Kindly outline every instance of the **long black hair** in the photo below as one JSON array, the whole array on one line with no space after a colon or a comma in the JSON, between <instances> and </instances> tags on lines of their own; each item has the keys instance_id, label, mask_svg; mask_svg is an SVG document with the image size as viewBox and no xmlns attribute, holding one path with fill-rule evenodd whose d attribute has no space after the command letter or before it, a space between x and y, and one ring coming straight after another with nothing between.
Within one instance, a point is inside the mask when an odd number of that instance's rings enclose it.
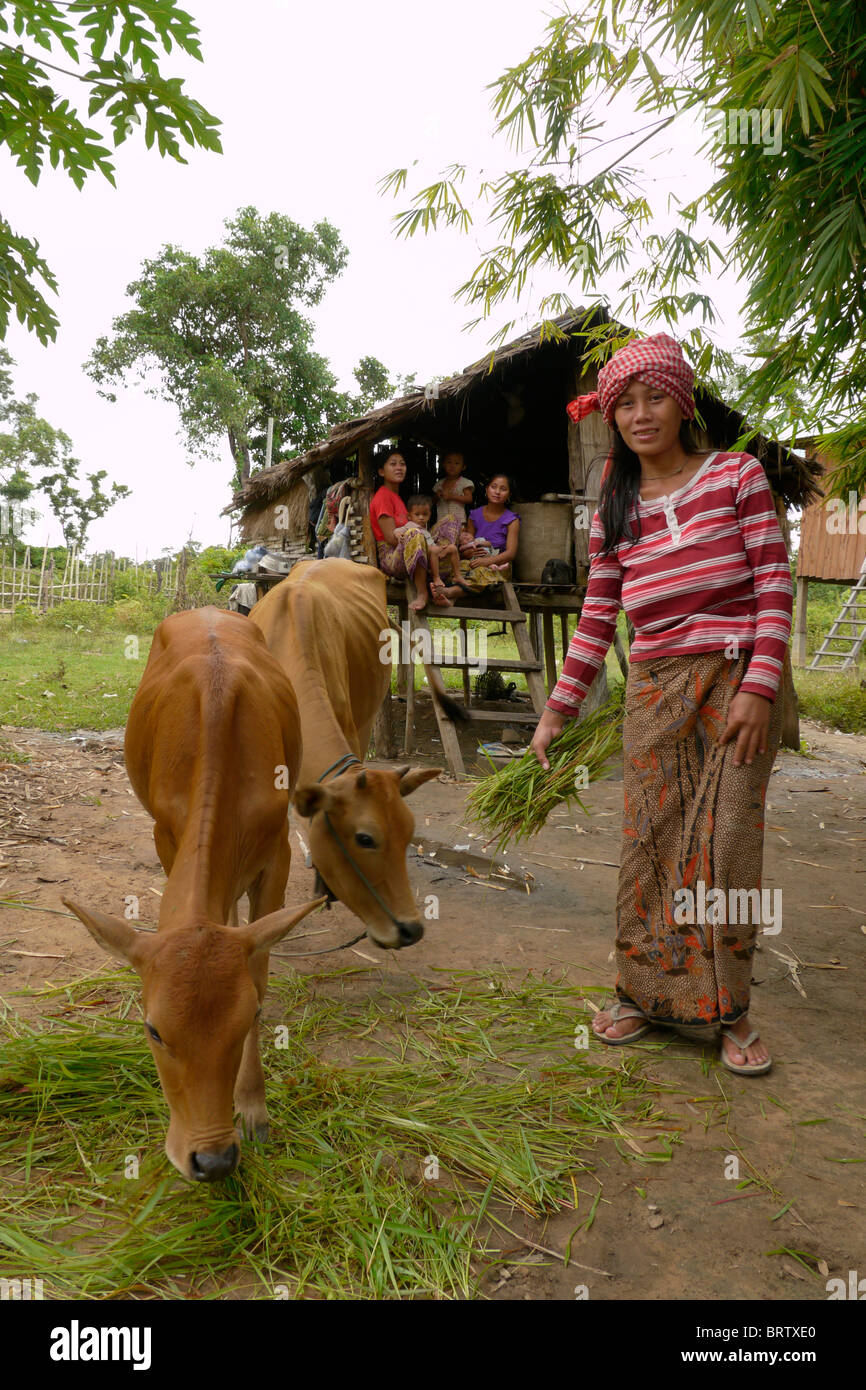
<instances>
[{"instance_id":1,"label":"long black hair","mask_svg":"<svg viewBox=\"0 0 866 1390\"><path fill-rule=\"evenodd\" d=\"M598 512L605 535L600 554L611 553L623 539L635 544L640 537L640 516L636 510L636 532L632 527L629 517L632 509L637 507L640 492L641 468L639 457L625 442L619 430L614 426L611 469L601 485ZM682 419L679 430L679 442L687 454L705 453L696 437L691 421Z\"/></svg>"}]
</instances>

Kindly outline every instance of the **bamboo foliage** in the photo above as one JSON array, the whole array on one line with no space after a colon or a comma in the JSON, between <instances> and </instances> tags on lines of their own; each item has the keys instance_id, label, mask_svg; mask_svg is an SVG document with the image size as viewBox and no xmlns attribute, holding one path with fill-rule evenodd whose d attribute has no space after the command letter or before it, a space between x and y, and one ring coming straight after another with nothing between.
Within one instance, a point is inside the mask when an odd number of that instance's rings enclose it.
<instances>
[{"instance_id":1,"label":"bamboo foliage","mask_svg":"<svg viewBox=\"0 0 866 1390\"><path fill-rule=\"evenodd\" d=\"M382 189L406 200L394 221L399 235L470 226L488 249L458 294L486 320L529 285L539 266L552 270L562 287L537 302L538 315L548 324L570 306L574 286L589 309L609 300L614 319L632 321L642 333L665 327L686 342L701 385L713 387L736 363L717 343L721 298L714 300L714 280L742 281L743 348L750 361L738 407L761 433L775 438L822 436L821 451L845 464L829 481L834 497L866 489L866 280L866 144L861 136L866 118L866 8L823 0L666 0L648 6L641 0L564 5L536 48L491 84L495 132L516 151L507 172L490 177L453 163L423 187L411 188L409 168L396 169L382 181ZM675 165L671 143L678 122L702 123L712 172L673 208L651 188L659 160ZM609 138L604 109L615 97L631 97L636 111L629 136ZM620 345L599 333L595 362ZM504 340L514 325L506 324L494 342Z\"/></svg>"}]
</instances>

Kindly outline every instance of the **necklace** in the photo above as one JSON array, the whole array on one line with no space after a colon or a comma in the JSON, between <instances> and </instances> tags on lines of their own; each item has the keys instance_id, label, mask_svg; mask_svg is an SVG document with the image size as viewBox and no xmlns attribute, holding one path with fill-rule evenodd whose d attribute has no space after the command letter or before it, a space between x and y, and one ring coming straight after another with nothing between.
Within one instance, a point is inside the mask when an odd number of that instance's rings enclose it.
<instances>
[{"instance_id":1,"label":"necklace","mask_svg":"<svg viewBox=\"0 0 866 1390\"><path fill-rule=\"evenodd\" d=\"M665 479L677 476L683 472L691 463L692 459L688 459L677 469L670 473L650 475L643 473L641 481Z\"/></svg>"},{"instance_id":2,"label":"necklace","mask_svg":"<svg viewBox=\"0 0 866 1390\"><path fill-rule=\"evenodd\" d=\"M683 472L688 465L687 464L682 464L680 468L669 473L654 475L643 475L642 481L665 479L673 477Z\"/></svg>"}]
</instances>

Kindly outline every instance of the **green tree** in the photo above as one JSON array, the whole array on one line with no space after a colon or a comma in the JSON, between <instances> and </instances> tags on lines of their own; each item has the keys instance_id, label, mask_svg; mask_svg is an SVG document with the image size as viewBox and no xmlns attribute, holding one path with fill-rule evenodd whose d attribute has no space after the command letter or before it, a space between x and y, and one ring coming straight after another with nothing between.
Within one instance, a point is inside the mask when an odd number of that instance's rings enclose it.
<instances>
[{"instance_id":1,"label":"green tree","mask_svg":"<svg viewBox=\"0 0 866 1390\"><path fill-rule=\"evenodd\" d=\"M275 454L302 449L322 438L331 423L368 408L387 393L388 373L375 358L365 357L355 370L358 393L340 393L328 362L313 349L313 325L300 309L315 306L346 263L347 252L335 227L323 221L308 231L279 213L262 216L250 206L226 221L226 242L198 256L166 245L156 260L145 262L139 279L127 288L136 306L115 320L110 337L100 337L84 370L105 389L136 374L150 394L169 400L177 407L189 450L212 456L219 441L227 439L235 465L234 486L247 483L254 463L264 463L266 423L271 415L275 420Z\"/></svg>"},{"instance_id":2,"label":"green tree","mask_svg":"<svg viewBox=\"0 0 866 1390\"><path fill-rule=\"evenodd\" d=\"M33 522L38 514L33 508L24 505L36 491L44 494L61 526L66 544L83 548L90 523L105 514L116 501L130 494L126 486L114 483L107 494L100 486L107 476L105 469L86 475L91 488L88 495L81 494L78 488L80 460L72 456L72 440L61 430L55 428L38 413L38 396L30 392L22 401L15 398L11 375L13 361L5 349L0 348L0 427L0 466L0 497L6 502L5 529L17 532Z\"/></svg>"},{"instance_id":3,"label":"green tree","mask_svg":"<svg viewBox=\"0 0 866 1390\"><path fill-rule=\"evenodd\" d=\"M76 0L70 4L56 4L48 0L0 0L0 140L32 183L37 185L47 159L53 169L60 165L79 189L95 170L115 184L110 138L115 149L140 128L147 146L184 164L180 142L220 152L218 120L185 92L182 80L163 76L157 62L175 47L200 60L198 30L190 16L172 0L129 0L113 5L100 0ZM17 231L0 215L0 338L5 336L12 311L44 344L55 338L59 320L42 293L44 286L56 293L57 281L39 251L39 242Z\"/></svg>"},{"instance_id":4,"label":"green tree","mask_svg":"<svg viewBox=\"0 0 866 1390\"><path fill-rule=\"evenodd\" d=\"M550 21L543 43L491 84L497 132L522 153L515 167L476 186L489 211L491 245L457 294L487 317L505 300L524 291L535 266L553 267L565 286L537 305L544 320L571 306L571 288L579 284L584 305L601 303L596 288L604 275L619 285L614 316L668 327L689 345L700 375L710 384L732 367L731 359L716 346L711 331L718 310L701 282L728 269L740 278L750 370L744 401L753 422L776 434L823 433L822 446L845 463L835 474L835 492L866 485L866 275L866 8L831 0L602 0L585 0ZM706 121L714 174L689 202L677 204L671 226L667 199L652 206L642 176L629 161L639 148L658 154L669 127L697 116ZM396 221L404 236L445 225L468 229L474 219L464 193L468 169L458 163L417 193ZM603 106L627 88L636 98L638 125L624 141L604 139ZM587 359L601 361L623 339L601 330ZM398 194L408 186L408 169L394 169L381 186ZM709 217L728 239L699 234L698 221Z\"/></svg>"},{"instance_id":5,"label":"green tree","mask_svg":"<svg viewBox=\"0 0 866 1390\"><path fill-rule=\"evenodd\" d=\"M123 484L111 483L109 493L104 492L101 485L107 476L106 469L85 475L90 486L90 493L84 494L77 488L79 459L63 459L60 470L40 478L39 487L46 495L63 531L66 546L76 545L83 550L90 523L104 515L115 502L128 495L131 491Z\"/></svg>"}]
</instances>

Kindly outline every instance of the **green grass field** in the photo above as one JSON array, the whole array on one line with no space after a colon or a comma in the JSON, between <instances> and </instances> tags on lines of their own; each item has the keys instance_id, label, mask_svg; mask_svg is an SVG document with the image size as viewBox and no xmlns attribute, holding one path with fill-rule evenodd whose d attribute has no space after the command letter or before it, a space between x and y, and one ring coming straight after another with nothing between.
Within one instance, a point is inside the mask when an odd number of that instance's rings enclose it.
<instances>
[{"instance_id":1,"label":"green grass field","mask_svg":"<svg viewBox=\"0 0 866 1390\"><path fill-rule=\"evenodd\" d=\"M102 730L123 725L149 653L155 621L140 605L118 604L113 607L76 603L62 604L41 619L28 615L0 624L0 724L62 732L82 728Z\"/></svg>"},{"instance_id":2,"label":"green grass field","mask_svg":"<svg viewBox=\"0 0 866 1390\"><path fill-rule=\"evenodd\" d=\"M165 611L165 600L128 598L107 606L66 602L40 617L23 608L0 620L0 725L62 732L85 728L99 731L123 725L146 661L155 626ZM794 672L801 714L847 732L866 733L866 659L862 658L855 674ZM838 611L840 592L827 585L818 586L814 605L810 595L808 653L815 651ZM494 659L518 656L510 630L506 636L487 637L487 655ZM608 680L614 686L623 678L612 648L607 655ZM442 673L447 687L458 692L463 686L460 670L445 668ZM526 679L519 673L502 673L505 681L514 680L519 692L526 693ZM455 626L432 617L431 630L455 633ZM424 689L424 668L415 666L415 689ZM625 647L628 643L623 613L618 620ZM470 623L469 630L497 626L493 620L488 624ZM397 690L396 666L392 675L392 690Z\"/></svg>"}]
</instances>

